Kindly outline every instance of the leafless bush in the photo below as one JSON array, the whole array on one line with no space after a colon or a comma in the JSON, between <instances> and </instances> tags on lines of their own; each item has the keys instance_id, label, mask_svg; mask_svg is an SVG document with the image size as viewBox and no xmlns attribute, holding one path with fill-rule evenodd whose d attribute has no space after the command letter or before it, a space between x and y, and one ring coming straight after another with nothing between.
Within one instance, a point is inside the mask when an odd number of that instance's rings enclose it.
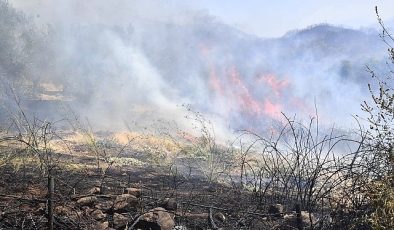
<instances>
[{"instance_id":1,"label":"leafless bush","mask_svg":"<svg viewBox=\"0 0 394 230\"><path fill-rule=\"evenodd\" d=\"M124 155L134 140L138 139L140 136L132 137L127 137L127 143L120 145L114 140L109 137L98 138L96 134L91 127L89 122L83 125L75 115L74 118L71 122L75 132L81 133L83 136L87 146L90 152L94 155L96 164L96 171L100 176L100 183L98 186L101 192L103 187L108 176L109 171L113 168L117 160Z\"/></svg>"},{"instance_id":2,"label":"leafless bush","mask_svg":"<svg viewBox=\"0 0 394 230\"><path fill-rule=\"evenodd\" d=\"M245 182L250 184L258 198L260 203L280 203L285 204L292 208L298 205L305 211L328 215L331 211L328 207L334 207L345 202L351 202L358 194L349 195L345 201L344 196L347 186L354 186L355 181L368 179L357 176L355 166L362 161L362 145L365 139L364 132L357 138L343 134L333 127L325 131L320 130L318 117L310 119L307 124L298 121L283 114L284 122L281 130L275 130L269 138L248 131L244 132L242 137L249 143L243 152L241 160L241 183ZM252 175L251 179L247 180L246 175Z\"/></svg>"},{"instance_id":3,"label":"leafless bush","mask_svg":"<svg viewBox=\"0 0 394 230\"><path fill-rule=\"evenodd\" d=\"M368 153L365 157L366 164L361 167L365 176L370 179L365 185L365 189L362 194L368 198L368 203L369 209L363 212L364 216L358 220L360 221L367 222L369 226L380 229L390 229L394 227L394 221L393 217L394 211L394 153L393 149L394 131L394 91L393 84L394 44L394 38L382 20L376 7L376 12L377 18L382 30L380 37L387 46L390 60L387 64L388 72L382 76L369 67L366 68L370 73L376 84L369 84L369 88L372 99L371 103L364 101L362 108L367 114L366 120L370 129L366 132L367 136L367 140L364 144L363 148Z\"/></svg>"},{"instance_id":4,"label":"leafless bush","mask_svg":"<svg viewBox=\"0 0 394 230\"><path fill-rule=\"evenodd\" d=\"M15 105L16 104L15 110L9 110L10 120L11 123L7 132L8 136L6 138L9 144L14 144L14 148L18 149L22 148L21 154L24 153L33 158L38 160L40 170L43 175L49 175L57 165L59 161L59 155L53 150L53 146L52 144L54 140L61 140L60 136L56 132L54 126L55 123L28 116L22 106L19 98L13 93Z\"/></svg>"},{"instance_id":5,"label":"leafless bush","mask_svg":"<svg viewBox=\"0 0 394 230\"><path fill-rule=\"evenodd\" d=\"M218 143L212 122L207 119L201 113L194 111L188 107L189 114L185 117L190 120L195 130L199 133L199 137L193 137L183 144L182 151L185 155L191 156L197 168L201 170L205 178L210 182L215 182L224 177L230 174L234 164L234 155L233 146ZM183 133L184 137L188 135L187 133Z\"/></svg>"}]
</instances>

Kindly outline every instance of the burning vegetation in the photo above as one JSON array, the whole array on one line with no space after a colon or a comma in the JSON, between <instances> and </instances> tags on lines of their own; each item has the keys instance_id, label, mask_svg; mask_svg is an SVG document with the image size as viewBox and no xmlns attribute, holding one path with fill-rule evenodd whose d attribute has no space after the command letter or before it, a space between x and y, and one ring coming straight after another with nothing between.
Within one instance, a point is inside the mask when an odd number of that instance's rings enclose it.
<instances>
[{"instance_id":1,"label":"burning vegetation","mask_svg":"<svg viewBox=\"0 0 394 230\"><path fill-rule=\"evenodd\" d=\"M165 7L154 16L164 21L141 19L139 13L132 14L133 23L128 25L97 23L66 24L61 20L46 26L35 25L35 20L18 11L6 1L0 0L0 188L0 229L212 229L394 229L394 205L393 104L392 71L386 79L381 77L382 64L367 67L373 80L370 85L361 86L359 65L363 61L354 56L354 50L342 44L345 38L359 37L373 46L369 49L364 47L362 51L372 58L381 54L370 35L362 32L322 25L291 33L277 40L252 37L233 30L200 14L186 16L180 23L162 12L171 10ZM363 114L355 117L353 125L329 125L334 115L345 120L343 113L326 112L345 103L348 107L359 106L360 95L373 96L362 103ZM389 47L390 66L394 61L394 39L376 11L383 32L381 37ZM278 67L277 60L284 60L292 68ZM325 76L328 87L322 87L318 78ZM318 114L319 102L330 102ZM354 94L337 96L345 90ZM336 60L339 51L345 60ZM318 95L311 102L311 95ZM290 51L283 55L282 49Z\"/></svg>"}]
</instances>

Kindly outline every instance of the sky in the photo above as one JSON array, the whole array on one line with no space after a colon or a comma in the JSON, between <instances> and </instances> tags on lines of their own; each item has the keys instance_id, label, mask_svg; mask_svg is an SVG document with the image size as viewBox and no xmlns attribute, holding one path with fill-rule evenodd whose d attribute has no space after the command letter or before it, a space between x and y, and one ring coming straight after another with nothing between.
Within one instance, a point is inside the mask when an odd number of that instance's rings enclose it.
<instances>
[{"instance_id":1,"label":"sky","mask_svg":"<svg viewBox=\"0 0 394 230\"><path fill-rule=\"evenodd\" d=\"M244 32L261 37L279 37L292 30L298 29L302 29L311 25L322 23L327 23L357 29L377 26L377 22L374 7L378 6L382 18L386 21L394 24L394 1L390 0L383 0L379 1L373 0L304 0L300 1L292 0L284 0L278 1L264 0L168 0L115 0L108 2L103 2L106 4L117 5L118 12L110 12L113 16L122 15L124 18L130 12L135 13L136 8L140 9L144 8L142 17L150 17L146 12L152 12L153 15L162 8L173 9L167 12L172 12L173 17L181 17L189 11L199 11L207 14L215 18L220 21L237 28ZM55 1L49 0L9 0L16 7L30 13L42 15L44 20L51 20L50 16L57 17L57 14L62 11L62 6L69 6L68 2L75 2L74 0L59 0ZM76 2L80 7L74 5L75 11L85 15L96 8L105 9L102 1L88 0ZM56 11L51 9L57 7Z\"/></svg>"},{"instance_id":2,"label":"sky","mask_svg":"<svg viewBox=\"0 0 394 230\"><path fill-rule=\"evenodd\" d=\"M390 0L377 1L373 0L304 0L300 1L294 0L282 0L278 1L266 0L250 0L246 1L236 0L201 0L197 1L187 1L190 5L197 8L206 9L210 14L215 16L228 24L235 26L245 32L265 37L278 37L290 30L301 29L313 24L322 23L326 23L358 29L360 28L373 26L377 24L374 8L378 6L381 16L385 20L390 21L394 19L394 1Z\"/></svg>"}]
</instances>

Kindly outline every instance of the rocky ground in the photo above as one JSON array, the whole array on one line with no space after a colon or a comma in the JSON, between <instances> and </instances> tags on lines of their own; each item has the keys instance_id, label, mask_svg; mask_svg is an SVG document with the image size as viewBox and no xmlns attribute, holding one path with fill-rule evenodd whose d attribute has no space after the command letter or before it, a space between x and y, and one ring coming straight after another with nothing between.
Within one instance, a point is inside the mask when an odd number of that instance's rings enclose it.
<instances>
[{"instance_id":1,"label":"rocky ground","mask_svg":"<svg viewBox=\"0 0 394 230\"><path fill-rule=\"evenodd\" d=\"M54 206L54 229L160 229L164 230L179 229L293 229L297 224L297 220L303 221L305 226L309 226L311 220L315 222L314 218L305 212L297 219L294 211L288 206L274 203L270 197L260 198L251 191L227 184L206 181L203 177L189 177L180 173L174 173L170 165L164 164L148 164L148 156L144 156L141 152L129 152L127 157L135 157L136 161L123 164L111 164L102 162L101 169L96 167L97 163L95 157L84 150L86 146L74 144L73 154L60 153L56 155L57 163L50 173L53 175L55 186L53 202ZM0 168L0 229L45 229L48 224L48 175L36 159L23 154L23 149L15 149L14 153L20 151L20 155L5 163Z\"/></svg>"}]
</instances>

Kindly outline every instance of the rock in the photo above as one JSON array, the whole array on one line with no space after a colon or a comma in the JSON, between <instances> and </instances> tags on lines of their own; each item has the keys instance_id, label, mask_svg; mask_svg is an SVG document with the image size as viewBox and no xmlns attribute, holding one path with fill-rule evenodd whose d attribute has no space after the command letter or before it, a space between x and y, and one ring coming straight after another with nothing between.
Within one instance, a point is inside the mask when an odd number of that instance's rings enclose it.
<instances>
[{"instance_id":1,"label":"rock","mask_svg":"<svg viewBox=\"0 0 394 230\"><path fill-rule=\"evenodd\" d=\"M125 191L126 194L129 194L134 196L138 198L141 196L142 192L142 190L137 188L126 188Z\"/></svg>"},{"instance_id":2,"label":"rock","mask_svg":"<svg viewBox=\"0 0 394 230\"><path fill-rule=\"evenodd\" d=\"M113 206L113 202L111 201L103 201L105 202L101 202L95 205L95 208L104 211L102 212L107 212L111 210Z\"/></svg>"},{"instance_id":3,"label":"rock","mask_svg":"<svg viewBox=\"0 0 394 230\"><path fill-rule=\"evenodd\" d=\"M85 206L83 207L82 208L82 209L84 213L85 216L90 216L90 215L94 210L89 207Z\"/></svg>"},{"instance_id":4,"label":"rock","mask_svg":"<svg viewBox=\"0 0 394 230\"><path fill-rule=\"evenodd\" d=\"M91 194L100 194L101 192L101 191L100 187L92 187L94 188L90 189L88 193Z\"/></svg>"},{"instance_id":5,"label":"rock","mask_svg":"<svg viewBox=\"0 0 394 230\"><path fill-rule=\"evenodd\" d=\"M213 217L215 220L222 222L222 223L226 221L226 217L223 213L219 212L218 212L214 214Z\"/></svg>"},{"instance_id":6,"label":"rock","mask_svg":"<svg viewBox=\"0 0 394 230\"><path fill-rule=\"evenodd\" d=\"M106 218L106 214L105 214L100 210L97 209L95 210L91 213L91 216L96 220L101 220L105 218Z\"/></svg>"},{"instance_id":7,"label":"rock","mask_svg":"<svg viewBox=\"0 0 394 230\"><path fill-rule=\"evenodd\" d=\"M98 199L94 196L87 196L89 197L84 197L77 200L77 203L82 206L90 206L94 205L94 204L97 200Z\"/></svg>"},{"instance_id":8,"label":"rock","mask_svg":"<svg viewBox=\"0 0 394 230\"><path fill-rule=\"evenodd\" d=\"M173 198L164 198L166 199L162 200L159 206L167 210L169 210L176 211L177 209L177 203L175 199Z\"/></svg>"},{"instance_id":9,"label":"rock","mask_svg":"<svg viewBox=\"0 0 394 230\"><path fill-rule=\"evenodd\" d=\"M71 212L72 214L73 210L71 208L64 206L56 206L54 210L55 214L63 216L67 216L70 215Z\"/></svg>"},{"instance_id":10,"label":"rock","mask_svg":"<svg viewBox=\"0 0 394 230\"><path fill-rule=\"evenodd\" d=\"M107 221L103 222L96 223L98 224L95 226L95 229L100 230L108 230L109 228L109 222Z\"/></svg>"},{"instance_id":11,"label":"rock","mask_svg":"<svg viewBox=\"0 0 394 230\"><path fill-rule=\"evenodd\" d=\"M269 205L268 207L268 211L267 209L268 214L278 217L282 216L284 208L283 205L279 204L275 204L273 205Z\"/></svg>"},{"instance_id":12,"label":"rock","mask_svg":"<svg viewBox=\"0 0 394 230\"><path fill-rule=\"evenodd\" d=\"M113 219L113 227L117 229L125 227L128 223L128 218L121 214L115 213L114 212Z\"/></svg>"},{"instance_id":13,"label":"rock","mask_svg":"<svg viewBox=\"0 0 394 230\"><path fill-rule=\"evenodd\" d=\"M142 216L139 221L135 226L138 230L138 228L143 229L148 229L167 230L171 230L175 227L174 217L163 208L162 207L158 207L151 210L147 213Z\"/></svg>"},{"instance_id":14,"label":"rock","mask_svg":"<svg viewBox=\"0 0 394 230\"><path fill-rule=\"evenodd\" d=\"M113 207L115 211L119 211L124 210L134 209L138 206L139 202L138 198L132 195L128 194L124 194L117 196L114 202L114 203Z\"/></svg>"}]
</instances>

